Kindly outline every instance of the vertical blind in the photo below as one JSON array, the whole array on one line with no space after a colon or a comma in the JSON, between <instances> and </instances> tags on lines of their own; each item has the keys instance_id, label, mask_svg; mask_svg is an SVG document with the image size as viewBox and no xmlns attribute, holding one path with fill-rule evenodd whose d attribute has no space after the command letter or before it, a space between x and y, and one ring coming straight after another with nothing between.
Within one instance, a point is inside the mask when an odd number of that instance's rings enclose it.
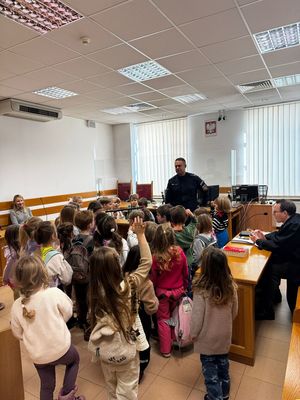
<instances>
[{"instance_id":1,"label":"vertical blind","mask_svg":"<svg viewBox=\"0 0 300 400\"><path fill-rule=\"evenodd\" d=\"M135 176L138 183L149 183L153 180L153 191L154 195L160 195L166 188L168 179L175 174L174 165L174 160L179 157L187 158L187 118L176 119L133 125L133 151Z\"/></svg>"},{"instance_id":2,"label":"vertical blind","mask_svg":"<svg viewBox=\"0 0 300 400\"><path fill-rule=\"evenodd\" d=\"M247 183L260 184L267 184L269 189L269 194L275 196L300 196L300 147L299 143L300 139L300 103L289 103L262 107L247 110L246 149L246 171Z\"/></svg>"}]
</instances>

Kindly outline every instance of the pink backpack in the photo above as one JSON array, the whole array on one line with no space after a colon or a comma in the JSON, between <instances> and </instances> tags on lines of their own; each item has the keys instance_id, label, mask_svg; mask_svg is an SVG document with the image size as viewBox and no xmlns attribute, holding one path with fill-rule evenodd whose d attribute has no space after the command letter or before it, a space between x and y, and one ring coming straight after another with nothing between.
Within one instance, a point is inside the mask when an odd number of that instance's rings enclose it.
<instances>
[{"instance_id":1,"label":"pink backpack","mask_svg":"<svg viewBox=\"0 0 300 400\"><path fill-rule=\"evenodd\" d=\"M190 334L190 328L192 315L192 311L193 301L189 297L185 296L180 299L178 304L175 308L172 314L172 319L174 322L174 330L176 341L179 347L184 347L190 345L192 342Z\"/></svg>"}]
</instances>

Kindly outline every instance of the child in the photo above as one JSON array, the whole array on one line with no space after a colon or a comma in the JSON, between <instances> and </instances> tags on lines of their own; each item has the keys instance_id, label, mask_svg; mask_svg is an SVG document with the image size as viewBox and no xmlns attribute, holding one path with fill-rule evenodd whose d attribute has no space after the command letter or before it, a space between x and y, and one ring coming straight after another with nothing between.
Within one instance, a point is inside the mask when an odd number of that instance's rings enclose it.
<instances>
[{"instance_id":1,"label":"child","mask_svg":"<svg viewBox=\"0 0 300 400\"><path fill-rule=\"evenodd\" d=\"M228 264L226 256L220 249L210 247L204 250L201 270L200 279L194 281L194 291L191 330L191 335L194 342L194 348L200 355L207 393L204 398L206 400L229 400L230 384L228 354L231 343L232 329L232 323L237 314L238 307L237 292L237 286L233 280Z\"/></svg>"},{"instance_id":2,"label":"child","mask_svg":"<svg viewBox=\"0 0 300 400\"><path fill-rule=\"evenodd\" d=\"M75 236L79 234L79 230L78 228L74 226L74 222L75 216L78 211L78 207L75 206L71 204L70 204L63 207L60 213L60 218L59 223L61 224L67 222L69 222L73 224L74 234Z\"/></svg>"},{"instance_id":3,"label":"child","mask_svg":"<svg viewBox=\"0 0 300 400\"><path fill-rule=\"evenodd\" d=\"M158 207L157 210L156 218L158 223L160 224L168 222L170 222L171 218L170 217L170 211L172 207L170 204L165 204Z\"/></svg>"},{"instance_id":4,"label":"child","mask_svg":"<svg viewBox=\"0 0 300 400\"><path fill-rule=\"evenodd\" d=\"M203 214L198 215L197 222L197 226L196 224L198 234L195 237L193 244L193 266L197 268L200 264L200 261L202 257L203 250L209 246L215 246L217 242L214 234L212 225L212 221L211 217L207 214Z\"/></svg>"},{"instance_id":5,"label":"child","mask_svg":"<svg viewBox=\"0 0 300 400\"><path fill-rule=\"evenodd\" d=\"M130 206L129 204L128 208L133 208L138 207L139 194L138 196L138 194L131 194L129 197Z\"/></svg>"},{"instance_id":6,"label":"child","mask_svg":"<svg viewBox=\"0 0 300 400\"><path fill-rule=\"evenodd\" d=\"M58 400L85 400L85 396L74 396L77 390L76 381L79 364L79 354L71 342L71 337L65 322L72 316L72 301L61 291L56 288L48 288L49 276L40 258L29 256L23 256L16 265L15 278L22 296L14 302L11 312L11 328L14 336L23 342L30 356L39 375L41 384L40 395L40 400L53 400L53 394L55 387L55 365L66 365L63 386L58 395Z\"/></svg>"},{"instance_id":7,"label":"child","mask_svg":"<svg viewBox=\"0 0 300 400\"><path fill-rule=\"evenodd\" d=\"M10 286L14 293L14 299L16 300L19 296L18 290L16 288L13 277L14 277L15 267L17 261L19 257L20 249L19 237L19 233L20 225L11 225L6 228L5 234L5 239L7 244L4 248L4 256L6 259L6 264L3 277L3 282L9 286Z\"/></svg>"},{"instance_id":8,"label":"child","mask_svg":"<svg viewBox=\"0 0 300 400\"><path fill-rule=\"evenodd\" d=\"M141 286L138 292L138 296L140 301L139 316L141 320L142 324L148 343L150 344L151 329L151 315L157 312L158 306L158 300L155 294L153 284L149 278L147 277L143 284ZM126 262L123 267L123 272L125 277L128 277L131 273L137 269L140 263L140 253L139 246L135 246L130 249ZM139 383L143 377L145 369L146 369L150 361L150 346L149 344L149 348L139 353L140 363L140 368Z\"/></svg>"},{"instance_id":9,"label":"child","mask_svg":"<svg viewBox=\"0 0 300 400\"><path fill-rule=\"evenodd\" d=\"M153 213L147 208L148 204L148 200L145 198L141 198L138 200L138 204L141 208L142 206L142 211L144 212L145 218L144 216L144 221L150 221L155 222L155 219Z\"/></svg>"},{"instance_id":10,"label":"child","mask_svg":"<svg viewBox=\"0 0 300 400\"><path fill-rule=\"evenodd\" d=\"M36 217L32 217L25 223L20 226L19 236L20 242L20 254L21 256L26 255L40 254L40 247L36 242L34 238L34 235L35 231L42 220L41 218Z\"/></svg>"},{"instance_id":11,"label":"child","mask_svg":"<svg viewBox=\"0 0 300 400\"><path fill-rule=\"evenodd\" d=\"M112 203L113 209L120 209L121 205L121 201L119 197L116 197L112 199ZM125 217L122 211L114 211L113 214L114 218L117 219L125 219Z\"/></svg>"},{"instance_id":12,"label":"child","mask_svg":"<svg viewBox=\"0 0 300 400\"><path fill-rule=\"evenodd\" d=\"M62 254L53 247L57 239L56 231L54 226L48 221L42 221L39 225L35 232L35 239L37 243L41 245L40 253L43 261L44 261L50 280L49 286L59 286L62 284L68 285L71 282L73 271L71 267L64 258Z\"/></svg>"},{"instance_id":13,"label":"child","mask_svg":"<svg viewBox=\"0 0 300 400\"><path fill-rule=\"evenodd\" d=\"M90 256L92 254L94 245L92 233L94 229L94 219L93 212L88 210L84 210L76 213L74 220L75 224L76 227L80 230L80 234L75 238L78 240L82 240L80 241L85 242L85 246L87 249Z\"/></svg>"},{"instance_id":14,"label":"child","mask_svg":"<svg viewBox=\"0 0 300 400\"><path fill-rule=\"evenodd\" d=\"M212 205L212 212L211 210L212 215L214 232L215 232L217 239L217 244L219 248L223 248L229 240L228 231L227 232L228 222L228 215L226 215L230 212L231 206L231 202L227 196L220 196L216 199L215 199Z\"/></svg>"},{"instance_id":15,"label":"child","mask_svg":"<svg viewBox=\"0 0 300 400\"><path fill-rule=\"evenodd\" d=\"M108 399L118 399L137 400L139 369L139 359L137 350L145 350L148 346L148 342L141 343L142 335L142 328L137 330L137 304L135 291L140 289L148 275L151 265L151 253L144 235L144 227L142 222L138 217L134 224L134 229L138 237L141 255L139 267L131 273L130 277L122 280L121 271L118 255L114 248L104 247L95 250L90 260L91 273L90 288L91 306L92 326L95 326L92 332L89 345L102 350L99 354L108 392ZM129 346L133 349L129 356L126 351L121 358L122 349ZM109 361L104 361L105 348L108 348L110 356ZM123 346L118 342L116 338L122 338Z\"/></svg>"},{"instance_id":16,"label":"child","mask_svg":"<svg viewBox=\"0 0 300 400\"><path fill-rule=\"evenodd\" d=\"M184 295L188 285L188 269L186 257L183 251L176 243L174 232L169 224L163 224L158 226L152 245L153 262L150 277L154 285L155 291L159 301L159 305L157 313L159 339L160 341L160 351L163 357L170 358L172 345L173 333L172 328L167 322L170 318L178 300Z\"/></svg>"},{"instance_id":17,"label":"child","mask_svg":"<svg viewBox=\"0 0 300 400\"><path fill-rule=\"evenodd\" d=\"M146 239L150 246L150 250L151 248L151 244L155 236L156 231L158 227L158 225L154 222L150 221L146 221L145 224L145 233Z\"/></svg>"},{"instance_id":18,"label":"child","mask_svg":"<svg viewBox=\"0 0 300 400\"><path fill-rule=\"evenodd\" d=\"M134 246L138 245L138 242L136 234L135 234L131 228L134 222L135 218L139 217L140 219L144 220L145 215L143 211L141 210L135 210L131 211L128 218L129 224L129 228L127 234L127 242L129 249Z\"/></svg>"},{"instance_id":19,"label":"child","mask_svg":"<svg viewBox=\"0 0 300 400\"><path fill-rule=\"evenodd\" d=\"M99 247L100 246L107 246L115 248L119 256L120 262L123 267L126 260L129 249L126 240L119 235L117 231L117 225L115 219L111 216L106 214L103 216L99 216L96 220L96 228L97 230L94 235L95 245Z\"/></svg>"}]
</instances>

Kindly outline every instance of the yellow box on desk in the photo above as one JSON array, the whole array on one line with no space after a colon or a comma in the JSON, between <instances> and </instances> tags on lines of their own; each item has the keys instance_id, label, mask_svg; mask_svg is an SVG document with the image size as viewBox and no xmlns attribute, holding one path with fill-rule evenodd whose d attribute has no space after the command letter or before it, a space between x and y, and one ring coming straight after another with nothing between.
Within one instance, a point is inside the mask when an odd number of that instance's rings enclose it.
<instances>
[{"instance_id":1,"label":"yellow box on desk","mask_svg":"<svg viewBox=\"0 0 300 400\"><path fill-rule=\"evenodd\" d=\"M223 247L223 250L227 256L230 256L243 258L248 256L249 254L249 248L241 247L237 247L229 245Z\"/></svg>"}]
</instances>

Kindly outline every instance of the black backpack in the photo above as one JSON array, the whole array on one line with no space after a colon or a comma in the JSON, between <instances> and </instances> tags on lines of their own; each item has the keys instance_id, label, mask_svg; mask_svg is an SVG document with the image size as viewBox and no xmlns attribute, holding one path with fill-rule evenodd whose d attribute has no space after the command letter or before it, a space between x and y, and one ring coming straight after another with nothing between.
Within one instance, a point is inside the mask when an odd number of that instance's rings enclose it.
<instances>
[{"instance_id":1,"label":"black backpack","mask_svg":"<svg viewBox=\"0 0 300 400\"><path fill-rule=\"evenodd\" d=\"M86 247L91 238L88 236L83 240L79 238L75 238L72 242L72 246L68 252L65 256L66 261L69 263L73 270L72 283L77 284L85 284L89 282L89 255L88 251Z\"/></svg>"}]
</instances>

